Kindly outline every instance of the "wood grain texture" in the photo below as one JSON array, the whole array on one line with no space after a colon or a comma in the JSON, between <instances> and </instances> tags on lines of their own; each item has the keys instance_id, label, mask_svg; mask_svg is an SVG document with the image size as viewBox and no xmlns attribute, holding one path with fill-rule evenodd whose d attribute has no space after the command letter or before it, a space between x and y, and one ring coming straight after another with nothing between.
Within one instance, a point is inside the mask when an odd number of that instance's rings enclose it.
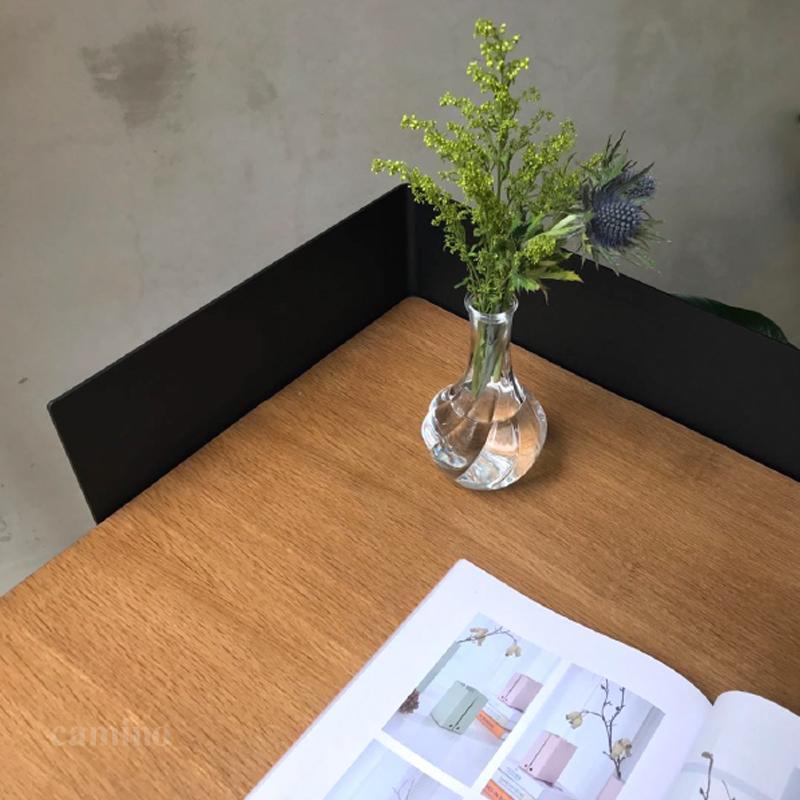
<instances>
[{"instance_id":1,"label":"wood grain texture","mask_svg":"<svg viewBox=\"0 0 800 800\"><path fill-rule=\"evenodd\" d=\"M686 675L711 697L730 687L761 693L800 713L800 485L518 348L514 353L516 372L537 394L548 412L551 435L540 460L522 483L497 493L472 493L455 487L430 464L417 430L431 396L464 368L467 333L464 322L418 299L405 301L189 459L0 601L0 798L241 797L283 753L459 557L466 558L555 610L656 656ZM168 729L169 745L63 746L76 728L124 728Z\"/></svg>"}]
</instances>

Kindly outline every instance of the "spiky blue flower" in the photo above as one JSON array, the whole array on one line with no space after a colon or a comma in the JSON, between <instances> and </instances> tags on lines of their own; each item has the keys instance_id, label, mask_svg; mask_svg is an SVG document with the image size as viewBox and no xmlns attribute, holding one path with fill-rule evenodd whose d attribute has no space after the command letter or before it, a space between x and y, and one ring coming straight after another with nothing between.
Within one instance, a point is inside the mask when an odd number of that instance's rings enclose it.
<instances>
[{"instance_id":1,"label":"spiky blue flower","mask_svg":"<svg viewBox=\"0 0 800 800\"><path fill-rule=\"evenodd\" d=\"M643 212L639 206L629 198L613 195L597 197L593 215L587 227L587 234L592 243L602 248L618 250L632 243L640 229L643 219Z\"/></svg>"},{"instance_id":2,"label":"spiky blue flower","mask_svg":"<svg viewBox=\"0 0 800 800\"><path fill-rule=\"evenodd\" d=\"M617 267L621 259L645 266L653 266L653 261L649 253L650 243L661 240L655 230L658 221L651 216L646 207L648 199L655 193L656 181L650 174L651 165L639 169L634 161L628 159L627 152L622 147L623 135L615 141L609 140L600 159L587 170L587 176L582 185L579 211L586 221L581 244L583 254L596 261L601 261Z\"/></svg>"},{"instance_id":3,"label":"spiky blue flower","mask_svg":"<svg viewBox=\"0 0 800 800\"><path fill-rule=\"evenodd\" d=\"M632 199L653 197L656 189L656 180L650 173L641 174L638 178L634 175L633 170L629 169L624 172L622 176L624 181L632 181L631 185L625 189L626 196Z\"/></svg>"}]
</instances>

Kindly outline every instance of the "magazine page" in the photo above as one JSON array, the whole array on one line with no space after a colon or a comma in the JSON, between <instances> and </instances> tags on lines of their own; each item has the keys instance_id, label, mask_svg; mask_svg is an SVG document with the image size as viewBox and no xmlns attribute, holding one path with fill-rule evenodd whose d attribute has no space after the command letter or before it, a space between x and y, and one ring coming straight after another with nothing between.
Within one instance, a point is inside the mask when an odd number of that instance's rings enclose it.
<instances>
[{"instance_id":1,"label":"magazine page","mask_svg":"<svg viewBox=\"0 0 800 800\"><path fill-rule=\"evenodd\" d=\"M502 800L661 800L678 774L708 714L711 704L685 679L652 658L575 623L535 603L466 561L460 561L250 795L253 800L457 800L485 798Z\"/></svg>"},{"instance_id":2,"label":"magazine page","mask_svg":"<svg viewBox=\"0 0 800 800\"><path fill-rule=\"evenodd\" d=\"M668 798L674 800L800 800L800 717L773 703L755 695L739 692L727 692L718 697Z\"/></svg>"}]
</instances>

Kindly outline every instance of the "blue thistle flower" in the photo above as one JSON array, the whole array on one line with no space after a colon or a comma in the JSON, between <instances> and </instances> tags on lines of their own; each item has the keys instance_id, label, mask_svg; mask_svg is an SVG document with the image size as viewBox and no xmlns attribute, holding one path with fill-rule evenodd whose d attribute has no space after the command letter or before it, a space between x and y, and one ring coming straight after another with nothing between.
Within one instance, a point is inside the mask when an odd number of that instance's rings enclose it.
<instances>
[{"instance_id":1,"label":"blue thistle flower","mask_svg":"<svg viewBox=\"0 0 800 800\"><path fill-rule=\"evenodd\" d=\"M643 212L639 206L630 199L612 194L599 196L595 202L593 215L587 226L587 234L592 243L605 249L620 249L630 244L635 238L641 226L643 219Z\"/></svg>"},{"instance_id":2,"label":"blue thistle flower","mask_svg":"<svg viewBox=\"0 0 800 800\"><path fill-rule=\"evenodd\" d=\"M621 178L623 182L633 181L625 190L625 195L631 199L648 198L654 195L656 188L656 180L650 173L641 174L638 178L631 168L622 173Z\"/></svg>"},{"instance_id":3,"label":"blue thistle flower","mask_svg":"<svg viewBox=\"0 0 800 800\"><path fill-rule=\"evenodd\" d=\"M639 169L634 161L628 159L627 152L622 148L623 134L615 142L610 138L600 159L589 168L582 184L579 211L586 221L582 237L582 248L585 255L595 260L602 259L613 265L618 265L621 258L640 265L652 266L653 262L649 254L650 243L661 240L654 229L657 224L646 209L647 200L654 195L657 184L650 172L652 164Z\"/></svg>"}]
</instances>

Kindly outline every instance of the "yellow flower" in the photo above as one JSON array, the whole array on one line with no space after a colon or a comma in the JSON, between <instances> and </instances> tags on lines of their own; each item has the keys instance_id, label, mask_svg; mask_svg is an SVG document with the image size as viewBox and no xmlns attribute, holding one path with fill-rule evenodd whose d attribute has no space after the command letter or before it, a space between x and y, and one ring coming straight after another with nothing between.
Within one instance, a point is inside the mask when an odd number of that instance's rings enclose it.
<instances>
[{"instance_id":1,"label":"yellow flower","mask_svg":"<svg viewBox=\"0 0 800 800\"><path fill-rule=\"evenodd\" d=\"M509 646L505 653L507 657L513 656L517 657L521 656L522 651L518 644L514 644Z\"/></svg>"},{"instance_id":2,"label":"yellow flower","mask_svg":"<svg viewBox=\"0 0 800 800\"><path fill-rule=\"evenodd\" d=\"M611 752L612 757L616 759L622 759L627 758L631 755L632 743L629 739L621 738L613 745Z\"/></svg>"},{"instance_id":3,"label":"yellow flower","mask_svg":"<svg viewBox=\"0 0 800 800\"><path fill-rule=\"evenodd\" d=\"M575 729L579 728L582 724L583 720L583 712L574 711L567 714L566 718L572 728Z\"/></svg>"}]
</instances>

